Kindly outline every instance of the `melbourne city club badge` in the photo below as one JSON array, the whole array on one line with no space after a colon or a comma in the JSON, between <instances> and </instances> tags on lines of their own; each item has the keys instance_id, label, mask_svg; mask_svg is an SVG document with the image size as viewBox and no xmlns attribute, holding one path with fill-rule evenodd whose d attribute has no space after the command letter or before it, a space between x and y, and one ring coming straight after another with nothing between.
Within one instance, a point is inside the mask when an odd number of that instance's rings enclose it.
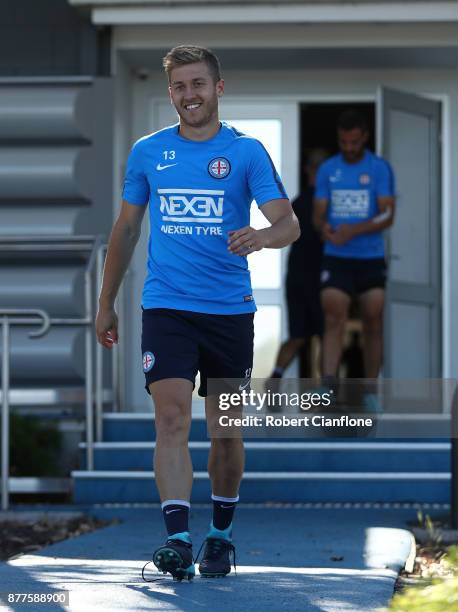
<instances>
[{"instance_id":1,"label":"melbourne city club badge","mask_svg":"<svg viewBox=\"0 0 458 612\"><path fill-rule=\"evenodd\" d=\"M213 178L220 179L224 178L229 175L230 171L231 171L231 167L230 163L228 159L222 157L218 157L211 160L208 166L208 172Z\"/></svg>"},{"instance_id":2,"label":"melbourne city club badge","mask_svg":"<svg viewBox=\"0 0 458 612\"><path fill-rule=\"evenodd\" d=\"M154 365L155 359L154 354L148 351L143 354L143 370L145 373L150 371Z\"/></svg>"}]
</instances>

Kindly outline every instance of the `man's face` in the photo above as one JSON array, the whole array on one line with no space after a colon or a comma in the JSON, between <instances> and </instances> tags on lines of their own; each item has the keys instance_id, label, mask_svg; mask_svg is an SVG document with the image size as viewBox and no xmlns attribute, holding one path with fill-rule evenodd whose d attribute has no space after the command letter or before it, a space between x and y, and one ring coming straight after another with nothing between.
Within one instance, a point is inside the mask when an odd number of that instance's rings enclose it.
<instances>
[{"instance_id":1,"label":"man's face","mask_svg":"<svg viewBox=\"0 0 458 612\"><path fill-rule=\"evenodd\" d=\"M200 62L174 68L171 72L169 90L171 101L180 117L182 123L194 128L202 128L218 116L218 98L224 93L224 80L215 83L205 62Z\"/></svg>"},{"instance_id":2,"label":"man's face","mask_svg":"<svg viewBox=\"0 0 458 612\"><path fill-rule=\"evenodd\" d=\"M345 160L349 163L354 163L358 161L363 157L364 149L368 139L368 133L360 128L356 128L349 130L338 129L338 142L339 148Z\"/></svg>"}]
</instances>

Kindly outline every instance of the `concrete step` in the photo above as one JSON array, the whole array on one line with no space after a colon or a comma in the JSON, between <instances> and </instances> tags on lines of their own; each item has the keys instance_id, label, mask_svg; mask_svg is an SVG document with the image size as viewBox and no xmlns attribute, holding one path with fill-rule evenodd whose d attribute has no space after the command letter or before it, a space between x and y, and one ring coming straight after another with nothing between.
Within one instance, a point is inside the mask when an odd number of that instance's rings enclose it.
<instances>
[{"instance_id":1,"label":"concrete step","mask_svg":"<svg viewBox=\"0 0 458 612\"><path fill-rule=\"evenodd\" d=\"M450 472L266 472L246 472L241 484L240 497L245 502L353 502L432 503L450 503ZM74 471L72 474L74 486L74 502L79 503L132 503L159 502L153 471L101 471ZM210 498L210 483L206 472L196 470L191 500L196 503L208 502Z\"/></svg>"},{"instance_id":2,"label":"concrete step","mask_svg":"<svg viewBox=\"0 0 458 612\"><path fill-rule=\"evenodd\" d=\"M450 437L450 420L449 415L433 415L383 414L377 418L377 440L394 441L407 441L411 440L429 442L449 441ZM151 442L155 440L154 414L150 413L105 413L103 417L103 440L107 442ZM268 429L253 428L244 430L244 439L268 440L272 441L305 440L329 440L350 439L351 433L341 431L341 437L326 437L326 433L318 428L297 428L293 433L291 429L272 428ZM193 415L190 435L190 439L196 441L208 441L207 428L204 414ZM288 415L291 416L303 416L302 412L300 415Z\"/></svg>"},{"instance_id":3,"label":"concrete step","mask_svg":"<svg viewBox=\"0 0 458 612\"><path fill-rule=\"evenodd\" d=\"M381 442L377 441L365 442L281 442L249 441L245 443L246 459L246 471L255 472L272 471L303 472L307 471L328 472L423 472L447 472L450 467L450 443ZM94 444L94 470L111 471L147 471L151 469L155 442L103 442ZM207 470L207 464L210 441L193 442L189 444L194 471L203 471ZM80 468L85 470L86 464L85 443L80 443Z\"/></svg>"},{"instance_id":4,"label":"concrete step","mask_svg":"<svg viewBox=\"0 0 458 612\"><path fill-rule=\"evenodd\" d=\"M155 440L154 414L141 413L105 413L103 419L103 440L107 442L126 442L130 441L147 442L151 442ZM190 439L195 440L208 440L206 420L201 417L193 419L191 424Z\"/></svg>"},{"instance_id":5,"label":"concrete step","mask_svg":"<svg viewBox=\"0 0 458 612\"><path fill-rule=\"evenodd\" d=\"M310 439L303 441L289 439L278 441L259 438L245 440L246 452L246 472L241 487L241 497L246 502L317 502L450 503L450 441L447 436L448 418L428 414L419 425L407 415L383 415L378 427L378 434L383 433L385 438L366 440L327 438L322 440ZM94 444L95 471L73 471L74 498L78 503L102 503L155 502L159 501L151 470L155 435L153 413L106 413L103 420L104 442ZM206 469L209 446L206 424L202 414L192 419L190 446L195 472L192 500L196 502L209 502L210 486ZM85 467L85 444L80 445L81 465Z\"/></svg>"}]
</instances>

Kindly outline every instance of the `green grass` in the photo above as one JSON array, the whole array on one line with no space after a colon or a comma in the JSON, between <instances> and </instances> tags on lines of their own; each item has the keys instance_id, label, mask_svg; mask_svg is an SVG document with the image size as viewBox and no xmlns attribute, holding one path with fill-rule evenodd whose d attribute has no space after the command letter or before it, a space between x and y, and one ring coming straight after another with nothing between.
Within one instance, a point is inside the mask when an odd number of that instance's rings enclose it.
<instances>
[{"instance_id":1,"label":"green grass","mask_svg":"<svg viewBox=\"0 0 458 612\"><path fill-rule=\"evenodd\" d=\"M452 546L447 549L445 559L450 570L450 575L444 578L432 578L431 580L425 581L415 586L407 588L400 593L395 595L389 608L390 612L458 612L458 546Z\"/></svg>"}]
</instances>

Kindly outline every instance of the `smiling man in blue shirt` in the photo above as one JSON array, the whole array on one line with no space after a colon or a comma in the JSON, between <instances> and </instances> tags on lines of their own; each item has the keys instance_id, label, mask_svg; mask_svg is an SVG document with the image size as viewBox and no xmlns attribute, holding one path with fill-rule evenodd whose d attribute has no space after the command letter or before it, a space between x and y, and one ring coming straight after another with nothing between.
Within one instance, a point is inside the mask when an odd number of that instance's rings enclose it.
<instances>
[{"instance_id":1,"label":"smiling man in blue shirt","mask_svg":"<svg viewBox=\"0 0 458 612\"><path fill-rule=\"evenodd\" d=\"M325 321L325 328L323 340L323 382L326 387L335 387L337 374L342 352L343 336L352 296L358 296L363 327L365 376L371 380L378 377L382 361L383 335L383 314L386 277L383 230L391 226L394 219L395 198L394 175L389 163L366 149L368 130L365 118L358 112L350 109L342 114L338 122L338 141L341 153L329 159L320 166L317 177L314 207L314 221L325 242L321 278L321 298ZM364 397L365 409L369 412L376 412L380 410L375 394L369 387Z\"/></svg>"},{"instance_id":2,"label":"smiling man in blue shirt","mask_svg":"<svg viewBox=\"0 0 458 612\"><path fill-rule=\"evenodd\" d=\"M264 248L282 248L299 237L298 223L279 177L266 151L260 142L239 132L218 119L218 100L225 92L217 57L208 49L192 46L180 46L171 50L164 59L171 101L179 116L179 123L142 138L135 143L128 160L121 211L110 237L96 323L97 340L109 349L118 339L114 300L138 239L143 216L148 205L151 234L148 247L147 271L142 298L142 349L146 388L154 399L156 436L154 467L168 537L166 544L155 551L153 561L160 570L171 573L176 579L193 578L194 568L189 523L190 498L193 475L188 445L193 387L198 369L201 376L200 395L204 395L207 419L212 421L219 413L215 397L207 397L207 378L238 378L249 384L253 360L253 316L255 308L246 256ZM244 465L243 440L212 438L208 465L212 488L213 516L199 570L204 576L221 576L230 572L229 552L234 550L232 542L232 522ZM253 198L271 224L260 231L250 227L250 205Z\"/></svg>"}]
</instances>

